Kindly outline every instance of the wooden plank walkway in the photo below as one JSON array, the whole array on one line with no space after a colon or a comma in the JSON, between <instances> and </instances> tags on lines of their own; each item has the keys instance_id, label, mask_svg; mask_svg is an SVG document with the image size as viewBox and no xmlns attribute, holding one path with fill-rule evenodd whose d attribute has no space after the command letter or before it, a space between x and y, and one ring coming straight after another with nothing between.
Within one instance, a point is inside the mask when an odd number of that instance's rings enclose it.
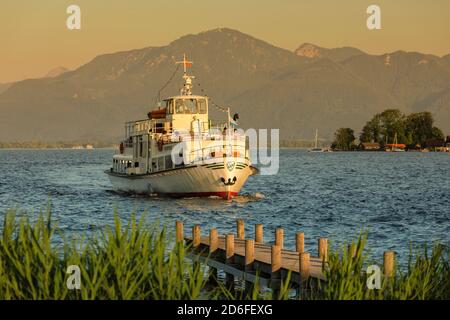
<instances>
[{"instance_id":1,"label":"wooden plank walkway","mask_svg":"<svg viewBox=\"0 0 450 320\"><path fill-rule=\"evenodd\" d=\"M271 267L271 245L266 244L254 243L254 258L256 263L261 263L260 270L266 273L270 273ZM300 268L299 261L299 253L292 251L281 249L281 268L287 271L291 271L292 276L296 277L293 273L298 273ZM317 257L310 257L310 276L315 278L324 279L322 271L322 260ZM234 239L234 255L242 258L240 259L245 259L245 240L239 239ZM224 252L226 249L225 236L218 236L218 249ZM204 236L200 238L200 245L204 247L210 247L210 238ZM185 239L188 243L192 243L192 237L185 237Z\"/></svg>"},{"instance_id":2,"label":"wooden plank walkway","mask_svg":"<svg viewBox=\"0 0 450 320\"><path fill-rule=\"evenodd\" d=\"M245 238L244 220L237 220L236 233L219 236L216 229L209 229L209 236L202 236L200 226L196 224L192 229L192 235L185 237L183 224L180 220L176 222L176 243L187 243L187 257L196 262L204 263L210 267L212 277L217 280L217 271L222 270L225 274L225 284L229 289L234 290L234 280L237 278L245 281L245 291L250 292L252 284L258 282L261 286L270 287L275 297L280 291L281 283L287 281L289 275L290 288L302 288L305 281L311 278L321 281L326 281L323 270L327 268L328 254L328 238L318 238L317 256L313 256L304 250L304 233L296 233L296 251L284 249L284 230L276 227L274 244L264 243L263 230L263 224L255 225L254 239ZM388 250L384 255L384 276L392 275L394 268L394 252ZM357 247L352 244L349 248L349 256L355 256Z\"/></svg>"}]
</instances>

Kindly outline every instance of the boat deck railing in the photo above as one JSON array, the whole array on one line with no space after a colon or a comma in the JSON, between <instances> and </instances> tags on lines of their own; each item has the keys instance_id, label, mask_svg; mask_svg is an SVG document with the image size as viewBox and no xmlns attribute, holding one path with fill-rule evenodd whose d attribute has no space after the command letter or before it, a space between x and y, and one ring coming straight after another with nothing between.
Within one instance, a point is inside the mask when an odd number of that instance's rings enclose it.
<instances>
[{"instance_id":1,"label":"boat deck railing","mask_svg":"<svg viewBox=\"0 0 450 320\"><path fill-rule=\"evenodd\" d=\"M171 131L169 127L171 123L163 119L146 119L142 120L135 121L127 122L125 126L126 132L126 139L132 136L148 134L150 132L167 132Z\"/></svg>"},{"instance_id":2,"label":"boat deck railing","mask_svg":"<svg viewBox=\"0 0 450 320\"><path fill-rule=\"evenodd\" d=\"M141 120L126 122L125 127L125 137L128 138L132 136L148 134L149 133L157 133L172 134L178 131L182 131L183 129L172 128L171 122L164 119L145 119ZM223 120L210 120L207 122L201 122L201 130L203 134L223 134L225 128L228 128L228 123ZM185 128L185 130L191 130L186 128Z\"/></svg>"}]
</instances>

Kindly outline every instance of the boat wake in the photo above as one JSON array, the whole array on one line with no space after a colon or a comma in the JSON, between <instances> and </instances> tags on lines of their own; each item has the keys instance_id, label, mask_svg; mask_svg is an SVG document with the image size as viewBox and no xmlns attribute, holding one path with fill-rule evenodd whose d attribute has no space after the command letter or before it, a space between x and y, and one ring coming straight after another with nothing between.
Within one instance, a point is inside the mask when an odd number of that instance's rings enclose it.
<instances>
[{"instance_id":1,"label":"boat wake","mask_svg":"<svg viewBox=\"0 0 450 320\"><path fill-rule=\"evenodd\" d=\"M244 203L262 200L265 199L265 195L261 193L257 192L254 194L244 194L236 196L231 200L238 203Z\"/></svg>"},{"instance_id":2,"label":"boat wake","mask_svg":"<svg viewBox=\"0 0 450 320\"><path fill-rule=\"evenodd\" d=\"M124 197L135 198L149 198L157 200L168 200L166 199L175 200L173 199L182 200L195 200L200 199L217 200L232 201L230 202L243 203L252 202L262 200L266 198L264 194L257 192L253 194L244 194L235 196L232 200L225 200L221 197L217 196L201 197L186 197L172 198L168 196L164 196L156 194L143 194L131 192L119 191L120 190L107 189L106 192Z\"/></svg>"},{"instance_id":3,"label":"boat wake","mask_svg":"<svg viewBox=\"0 0 450 320\"><path fill-rule=\"evenodd\" d=\"M157 194L153 193L140 193L124 191L120 190L111 189L107 189L104 191L111 194L118 195L123 197L132 198L163 198Z\"/></svg>"}]
</instances>

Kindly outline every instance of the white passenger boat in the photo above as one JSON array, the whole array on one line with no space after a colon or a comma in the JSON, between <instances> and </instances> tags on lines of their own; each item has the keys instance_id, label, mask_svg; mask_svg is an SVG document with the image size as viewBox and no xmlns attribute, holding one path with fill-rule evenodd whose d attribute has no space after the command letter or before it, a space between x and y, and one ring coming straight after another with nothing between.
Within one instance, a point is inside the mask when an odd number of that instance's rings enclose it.
<instances>
[{"instance_id":1,"label":"white passenger boat","mask_svg":"<svg viewBox=\"0 0 450 320\"><path fill-rule=\"evenodd\" d=\"M193 64L185 58L178 63L183 64L184 70L183 78L185 82L180 94L163 100L164 106L148 112L148 119L129 122L125 124L125 138L120 144L119 153L113 156L112 168L106 171L114 188L120 191L145 194L157 194L178 197L193 197L216 196L226 199L230 199L238 194L250 175L255 174L258 170L251 164L248 141L243 131L237 128L237 116L231 118L229 108L220 108L226 115L226 120L213 122L209 117L209 100L207 96L192 95L192 89L194 76L187 74L187 68Z\"/></svg>"}]
</instances>

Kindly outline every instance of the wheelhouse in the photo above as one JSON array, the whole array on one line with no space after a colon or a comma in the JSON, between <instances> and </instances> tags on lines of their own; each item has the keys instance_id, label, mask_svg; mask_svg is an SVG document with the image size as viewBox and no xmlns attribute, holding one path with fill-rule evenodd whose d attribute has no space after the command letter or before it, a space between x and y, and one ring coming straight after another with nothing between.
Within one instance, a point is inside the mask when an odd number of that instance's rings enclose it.
<instances>
[{"instance_id":1,"label":"wheelhouse","mask_svg":"<svg viewBox=\"0 0 450 320\"><path fill-rule=\"evenodd\" d=\"M201 114L208 114L208 102L206 97L202 97L198 96L198 97L187 96L185 97L176 97L170 98L165 100L166 106L166 111L167 115L171 115L180 114L184 115L186 114L190 115Z\"/></svg>"}]
</instances>

